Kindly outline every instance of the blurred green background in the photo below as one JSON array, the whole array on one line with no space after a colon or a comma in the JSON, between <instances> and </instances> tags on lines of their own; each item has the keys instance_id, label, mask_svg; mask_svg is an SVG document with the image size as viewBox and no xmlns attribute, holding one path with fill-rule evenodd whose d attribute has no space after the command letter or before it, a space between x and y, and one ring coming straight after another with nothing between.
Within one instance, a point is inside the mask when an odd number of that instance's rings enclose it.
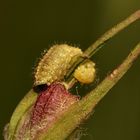
<instances>
[{"instance_id":1,"label":"blurred green background","mask_svg":"<svg viewBox=\"0 0 140 140\"><path fill-rule=\"evenodd\" d=\"M10 117L17 104L32 86L32 80L33 68L44 49L48 49L53 43L65 43L74 44L79 46L84 50L102 34L108 29L129 15L136 10L140 8L140 0L119 0L115 1L111 0L105 0L101 1L97 0L59 0L21 1L15 0L17 1L3 1L0 9L1 19L0 23L1 29L1 37L0 60L0 85L1 89L0 100L0 133L2 135L2 130L5 124L9 122ZM84 123L84 127L86 130L85 136L83 136L82 140L140 140L140 59L138 59L131 69L98 105L93 116L89 120ZM96 63L98 73L97 75L98 79L106 75L122 61L132 49L140 40L140 21L138 21L110 40L93 58ZM3 139L1 135L0 139Z\"/></svg>"}]
</instances>

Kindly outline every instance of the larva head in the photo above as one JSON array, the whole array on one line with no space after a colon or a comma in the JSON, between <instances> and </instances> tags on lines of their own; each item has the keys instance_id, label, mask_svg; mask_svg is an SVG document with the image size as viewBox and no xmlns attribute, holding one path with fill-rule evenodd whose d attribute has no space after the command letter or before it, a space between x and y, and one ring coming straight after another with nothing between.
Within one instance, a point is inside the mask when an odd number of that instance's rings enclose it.
<instances>
[{"instance_id":1,"label":"larva head","mask_svg":"<svg viewBox=\"0 0 140 140\"><path fill-rule=\"evenodd\" d=\"M63 44L59 45L55 45L51 47L48 51L43 57L40 62L39 62L35 72L34 79L35 77L34 86L37 86L45 84L49 85L53 82L55 81L59 81L63 79L67 71L70 67L71 66L70 63L71 59L75 56L82 55L82 53L81 49L67 45L68 44Z\"/></svg>"},{"instance_id":2,"label":"larva head","mask_svg":"<svg viewBox=\"0 0 140 140\"><path fill-rule=\"evenodd\" d=\"M74 77L81 83L86 84L88 84L94 81L96 73L95 67L95 63L91 61L88 61L78 67L75 71L74 73Z\"/></svg>"}]
</instances>

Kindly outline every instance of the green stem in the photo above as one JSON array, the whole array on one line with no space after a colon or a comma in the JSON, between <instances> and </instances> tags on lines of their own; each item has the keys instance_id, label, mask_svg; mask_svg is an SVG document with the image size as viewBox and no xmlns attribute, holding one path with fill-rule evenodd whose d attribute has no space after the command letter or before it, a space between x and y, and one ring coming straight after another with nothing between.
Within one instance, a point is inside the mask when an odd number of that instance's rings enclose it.
<instances>
[{"instance_id":1,"label":"green stem","mask_svg":"<svg viewBox=\"0 0 140 140\"><path fill-rule=\"evenodd\" d=\"M118 24L113 27L105 33L96 41L89 47L85 51L83 55L85 57L80 57L74 58L75 60L74 59L73 64L70 69L66 76L66 80L68 83L72 81L70 80L73 80L73 73L76 67L80 64L84 62L86 57L89 58L95 54L104 44L104 42L105 42L114 36L129 25L140 18L140 10L139 10L135 12L131 15L122 21Z\"/></svg>"},{"instance_id":2,"label":"green stem","mask_svg":"<svg viewBox=\"0 0 140 140\"><path fill-rule=\"evenodd\" d=\"M140 54L140 42L134 49L123 62L119 67L114 70L113 71L113 72L104 79L95 89L96 90L92 90L84 99L82 104L84 104L83 108L88 109L91 105L92 107L92 108L102 99L113 86L117 83L128 70L132 65L133 63ZM88 99L88 103L87 101Z\"/></svg>"},{"instance_id":3,"label":"green stem","mask_svg":"<svg viewBox=\"0 0 140 140\"><path fill-rule=\"evenodd\" d=\"M62 140L66 139L79 124L89 116L94 109L96 105L107 93L119 80L128 70L132 65L133 63L140 54L140 42L135 48L128 56L120 66L116 69L109 75L93 90L83 98L83 99L71 106L68 111L63 114L60 119L56 122L54 126L48 130L47 134L45 133L41 135L39 139L42 140L49 140L53 139Z\"/></svg>"},{"instance_id":4,"label":"green stem","mask_svg":"<svg viewBox=\"0 0 140 140\"><path fill-rule=\"evenodd\" d=\"M122 21L118 24L116 25L105 33L94 43L89 47L87 49L84 53L86 56L91 57L94 53L95 51L98 47L99 46L109 39L116 35L118 33L132 23L140 18L140 10L136 11L136 12L132 14L128 17Z\"/></svg>"}]
</instances>

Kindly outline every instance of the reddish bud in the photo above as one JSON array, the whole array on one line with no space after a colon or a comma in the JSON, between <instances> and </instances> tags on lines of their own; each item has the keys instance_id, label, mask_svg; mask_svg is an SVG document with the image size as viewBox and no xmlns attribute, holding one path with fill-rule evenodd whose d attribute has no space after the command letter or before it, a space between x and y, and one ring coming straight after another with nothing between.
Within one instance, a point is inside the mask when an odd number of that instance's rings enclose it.
<instances>
[{"instance_id":1,"label":"reddish bud","mask_svg":"<svg viewBox=\"0 0 140 140\"><path fill-rule=\"evenodd\" d=\"M20 128L17 136L19 140L22 137L30 137L31 140L33 139L37 139L40 133L45 131L46 133L48 129L48 128L52 126L54 123L61 115L63 113L74 103L77 101L78 101L78 97L69 93L61 83L58 82L52 83L46 90L41 92L38 97L35 104L34 105L31 110L28 114L21 122Z\"/></svg>"}]
</instances>

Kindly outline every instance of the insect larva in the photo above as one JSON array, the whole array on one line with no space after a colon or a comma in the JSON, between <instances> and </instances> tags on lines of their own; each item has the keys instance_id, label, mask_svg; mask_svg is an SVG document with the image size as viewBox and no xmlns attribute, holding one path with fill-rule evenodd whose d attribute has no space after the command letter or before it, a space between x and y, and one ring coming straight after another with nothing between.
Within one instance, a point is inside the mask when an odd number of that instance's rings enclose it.
<instances>
[{"instance_id":1,"label":"insect larva","mask_svg":"<svg viewBox=\"0 0 140 140\"><path fill-rule=\"evenodd\" d=\"M49 50L43 57L39 63L37 67L35 72L35 76L34 87L38 87L44 85L49 85L55 81L62 81L64 77L69 69L71 65L71 61L73 57L78 56L82 56L83 54L83 52L78 48L70 46L66 44L62 44L60 45L56 45L52 46ZM76 69L74 73L74 77L80 82L86 84L88 84L94 81L95 77L95 63L94 63L91 61L85 61L87 62L81 65ZM43 87L44 89L44 86Z\"/></svg>"},{"instance_id":2,"label":"insect larva","mask_svg":"<svg viewBox=\"0 0 140 140\"><path fill-rule=\"evenodd\" d=\"M35 74L34 77L35 78L34 85L35 86L46 84L49 85L53 82L55 81L59 81L63 79L67 71L70 67L70 62L73 57L78 55L82 55L82 53L81 49L67 45L68 44L62 44L60 45L56 45L52 46L49 50L43 57L36 68Z\"/></svg>"}]
</instances>

